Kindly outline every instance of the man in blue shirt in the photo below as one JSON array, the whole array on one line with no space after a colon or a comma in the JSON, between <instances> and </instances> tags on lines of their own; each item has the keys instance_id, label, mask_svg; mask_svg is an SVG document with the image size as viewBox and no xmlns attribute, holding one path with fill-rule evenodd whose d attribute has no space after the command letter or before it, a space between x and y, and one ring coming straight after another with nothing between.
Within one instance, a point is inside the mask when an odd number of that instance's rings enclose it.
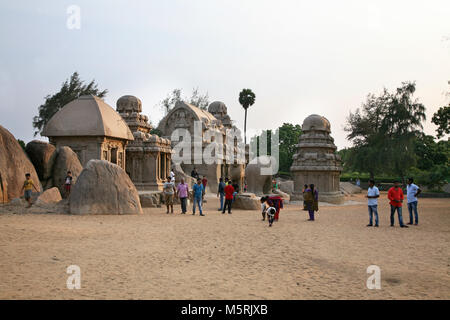
<instances>
[{"instance_id":1,"label":"man in blue shirt","mask_svg":"<svg viewBox=\"0 0 450 320\"><path fill-rule=\"evenodd\" d=\"M367 194L368 201L369 221L368 227L373 226L373 215L375 215L375 227L379 227L379 221L377 209L378 200L379 194L380 196L379 189L375 186L375 182L372 178L369 181L369 186Z\"/></svg>"},{"instance_id":2,"label":"man in blue shirt","mask_svg":"<svg viewBox=\"0 0 450 320\"><path fill-rule=\"evenodd\" d=\"M224 189L225 187L225 183L223 182L223 178L220 178L218 188L217 198L218 197L220 196L220 209L218 209L218 211L222 211L224 203L224 199L225 193Z\"/></svg>"},{"instance_id":3,"label":"man in blue shirt","mask_svg":"<svg viewBox=\"0 0 450 320\"><path fill-rule=\"evenodd\" d=\"M413 223L413 212L414 210L415 224L416 225L418 225L418 216L417 205L418 201L417 196L421 193L421 189L416 185L413 182L413 178L409 178L407 184L407 205L409 213L410 218L410 222L408 224L412 225Z\"/></svg>"},{"instance_id":4,"label":"man in blue shirt","mask_svg":"<svg viewBox=\"0 0 450 320\"><path fill-rule=\"evenodd\" d=\"M200 216L204 216L204 214L202 212L202 196L204 192L204 188L202 182L203 181L199 178L198 177L197 182L193 187L193 215L195 215L196 205L198 205L200 213Z\"/></svg>"}]
</instances>

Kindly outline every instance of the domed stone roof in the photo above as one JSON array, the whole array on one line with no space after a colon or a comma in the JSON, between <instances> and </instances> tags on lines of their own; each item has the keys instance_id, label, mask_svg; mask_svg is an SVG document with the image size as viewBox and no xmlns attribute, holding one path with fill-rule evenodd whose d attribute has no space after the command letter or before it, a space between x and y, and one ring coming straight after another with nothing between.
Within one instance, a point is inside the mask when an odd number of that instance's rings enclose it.
<instances>
[{"instance_id":1,"label":"domed stone roof","mask_svg":"<svg viewBox=\"0 0 450 320\"><path fill-rule=\"evenodd\" d=\"M312 131L310 130L318 131L322 131L331 132L330 122L329 122L326 118L316 114L315 114L308 116L304 121L302 127L302 131Z\"/></svg>"},{"instance_id":2,"label":"domed stone roof","mask_svg":"<svg viewBox=\"0 0 450 320\"><path fill-rule=\"evenodd\" d=\"M142 103L140 99L134 96L130 95L124 95L117 100L116 105L116 109L118 112L131 111L138 112L138 113L142 112Z\"/></svg>"},{"instance_id":3,"label":"domed stone roof","mask_svg":"<svg viewBox=\"0 0 450 320\"><path fill-rule=\"evenodd\" d=\"M220 113L227 113L227 108L225 104L223 102L219 101L215 101L211 103L208 108L208 112L213 113L211 114Z\"/></svg>"},{"instance_id":4,"label":"domed stone roof","mask_svg":"<svg viewBox=\"0 0 450 320\"><path fill-rule=\"evenodd\" d=\"M42 135L47 137L68 136L104 136L128 140L134 140L133 136L128 126L119 114L110 106L101 99L92 95L86 95L72 101L66 105L54 115L43 129Z\"/></svg>"}]
</instances>

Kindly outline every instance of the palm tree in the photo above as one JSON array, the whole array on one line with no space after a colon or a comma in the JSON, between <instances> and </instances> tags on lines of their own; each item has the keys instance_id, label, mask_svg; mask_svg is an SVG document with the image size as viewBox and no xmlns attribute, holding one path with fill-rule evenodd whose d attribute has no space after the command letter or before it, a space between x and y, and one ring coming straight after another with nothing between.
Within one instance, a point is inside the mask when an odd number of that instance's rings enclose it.
<instances>
[{"instance_id":1,"label":"palm tree","mask_svg":"<svg viewBox=\"0 0 450 320\"><path fill-rule=\"evenodd\" d=\"M255 100L255 94L250 90L252 89L244 89L240 92L239 97L239 103L241 104L245 111L244 130L244 143L246 146L246 131L247 113L247 109L254 104Z\"/></svg>"}]
</instances>

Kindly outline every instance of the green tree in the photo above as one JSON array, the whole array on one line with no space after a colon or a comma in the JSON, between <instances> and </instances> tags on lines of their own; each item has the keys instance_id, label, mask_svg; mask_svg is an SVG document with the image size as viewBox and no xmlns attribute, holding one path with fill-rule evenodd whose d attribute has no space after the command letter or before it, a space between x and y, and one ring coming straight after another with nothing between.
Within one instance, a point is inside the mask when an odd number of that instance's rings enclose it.
<instances>
[{"instance_id":1,"label":"green tree","mask_svg":"<svg viewBox=\"0 0 450 320\"><path fill-rule=\"evenodd\" d=\"M170 93L166 97L166 98L159 102L160 108L164 111L166 115L173 109L178 101L185 101L192 105L199 107L203 110L207 110L209 103L209 98L208 93L204 94L200 93L198 88L194 88L190 97L182 97L182 89L175 89Z\"/></svg>"},{"instance_id":2,"label":"green tree","mask_svg":"<svg viewBox=\"0 0 450 320\"><path fill-rule=\"evenodd\" d=\"M22 148L25 152L26 146L26 145L24 141L20 139L17 139L17 140L19 144Z\"/></svg>"},{"instance_id":3,"label":"green tree","mask_svg":"<svg viewBox=\"0 0 450 320\"><path fill-rule=\"evenodd\" d=\"M241 104L245 111L244 128L244 143L246 146L246 133L247 113L247 109L255 103L255 95L252 91L251 89L244 89L240 92L239 97L239 103Z\"/></svg>"},{"instance_id":4,"label":"green tree","mask_svg":"<svg viewBox=\"0 0 450 320\"><path fill-rule=\"evenodd\" d=\"M62 84L62 87L59 92L52 95L47 95L45 98L45 103L39 106L38 116L33 117L33 126L36 130L34 136L41 132L47 123L57 111L58 111L65 105L83 95L87 95L91 94L103 99L108 91L108 90L99 90L94 80L86 84L79 77L79 73L74 72L71 77Z\"/></svg>"},{"instance_id":5,"label":"green tree","mask_svg":"<svg viewBox=\"0 0 450 320\"><path fill-rule=\"evenodd\" d=\"M302 133L301 126L297 124L295 125L288 123L283 123L283 125L277 129L279 136L279 170L285 172L289 172L293 162L293 157L297 150L296 146Z\"/></svg>"},{"instance_id":6,"label":"green tree","mask_svg":"<svg viewBox=\"0 0 450 320\"><path fill-rule=\"evenodd\" d=\"M440 165L445 165L449 162L450 152L450 141L442 141L436 142L434 137L430 135L421 135L415 140L415 144L414 148L417 159L416 167L421 170L430 170L433 166Z\"/></svg>"},{"instance_id":7,"label":"green tree","mask_svg":"<svg viewBox=\"0 0 450 320\"><path fill-rule=\"evenodd\" d=\"M434 124L438 126L437 130L436 128L437 134L437 138L441 138L442 137L446 134L450 134L450 103L448 106L444 106L440 108L433 114L432 121Z\"/></svg>"},{"instance_id":8,"label":"green tree","mask_svg":"<svg viewBox=\"0 0 450 320\"><path fill-rule=\"evenodd\" d=\"M422 123L425 119L425 106L413 98L415 87L415 82L404 82L394 93L390 93L385 89L380 96L369 95L361 110L357 109L355 113L350 113L345 130L349 133L347 137L353 144L350 157L350 166L357 171L369 172L372 179L376 173L389 173L396 174L404 179L408 169L415 165L416 157L414 151L414 141L422 132Z\"/></svg>"}]
</instances>

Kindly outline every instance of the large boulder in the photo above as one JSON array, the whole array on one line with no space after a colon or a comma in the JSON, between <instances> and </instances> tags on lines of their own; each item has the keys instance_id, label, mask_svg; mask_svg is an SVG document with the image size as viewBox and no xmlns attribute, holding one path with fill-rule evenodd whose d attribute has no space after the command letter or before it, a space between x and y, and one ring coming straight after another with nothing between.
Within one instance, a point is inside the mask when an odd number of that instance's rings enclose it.
<instances>
[{"instance_id":1,"label":"large boulder","mask_svg":"<svg viewBox=\"0 0 450 320\"><path fill-rule=\"evenodd\" d=\"M61 194L65 194L64 186L65 182L65 177L67 176L67 172L71 171L73 177L72 182L73 186L77 181L77 179L82 172L83 168L76 153L69 147L64 146L58 148L52 171L52 186L59 189Z\"/></svg>"},{"instance_id":2,"label":"large boulder","mask_svg":"<svg viewBox=\"0 0 450 320\"><path fill-rule=\"evenodd\" d=\"M250 193L243 193L236 195L236 197L234 203L232 204L232 208L236 209L247 210L259 210L261 209L261 205L260 198L255 195L256 194Z\"/></svg>"},{"instance_id":3,"label":"large boulder","mask_svg":"<svg viewBox=\"0 0 450 320\"><path fill-rule=\"evenodd\" d=\"M139 198L139 194L131 180L124 170L117 165L105 160L90 160L79 176L77 182L72 189L69 200L69 205L70 213L75 214L141 214L142 210Z\"/></svg>"},{"instance_id":4,"label":"large boulder","mask_svg":"<svg viewBox=\"0 0 450 320\"><path fill-rule=\"evenodd\" d=\"M7 191L3 192L2 201L6 202L10 199L16 198L22 196L22 188L26 173L30 173L37 189L40 190L39 178L33 165L14 136L6 129L0 125L0 173L2 188L7 187ZM7 199L3 199L5 198L4 194L7 194Z\"/></svg>"},{"instance_id":5,"label":"large boulder","mask_svg":"<svg viewBox=\"0 0 450 320\"><path fill-rule=\"evenodd\" d=\"M55 146L52 145L43 141L33 140L26 145L26 152L28 156L33 164L36 170L40 180L44 182L50 179L52 174L52 170L56 154L55 152L56 150Z\"/></svg>"},{"instance_id":6,"label":"large boulder","mask_svg":"<svg viewBox=\"0 0 450 320\"><path fill-rule=\"evenodd\" d=\"M362 188L353 184L349 182L340 182L340 191L346 195L349 195L362 192Z\"/></svg>"},{"instance_id":7,"label":"large boulder","mask_svg":"<svg viewBox=\"0 0 450 320\"><path fill-rule=\"evenodd\" d=\"M7 187L7 183L6 180L2 179L1 172L0 173L0 204L9 202L8 201Z\"/></svg>"},{"instance_id":8,"label":"large boulder","mask_svg":"<svg viewBox=\"0 0 450 320\"><path fill-rule=\"evenodd\" d=\"M54 187L45 191L41 194L38 197L35 204L40 206L45 205L50 205L55 204L61 201L62 199L61 194L58 188Z\"/></svg>"},{"instance_id":9,"label":"large boulder","mask_svg":"<svg viewBox=\"0 0 450 320\"><path fill-rule=\"evenodd\" d=\"M142 208L160 207L161 205L162 191L138 191L139 195L140 203Z\"/></svg>"},{"instance_id":10,"label":"large boulder","mask_svg":"<svg viewBox=\"0 0 450 320\"><path fill-rule=\"evenodd\" d=\"M274 157L264 156L259 157L255 158L249 162L245 170L245 174L247 182L248 187L247 191L254 194L259 195L270 192L272 187L271 183L272 181L272 174L276 173L275 171L277 163L276 159Z\"/></svg>"}]
</instances>

